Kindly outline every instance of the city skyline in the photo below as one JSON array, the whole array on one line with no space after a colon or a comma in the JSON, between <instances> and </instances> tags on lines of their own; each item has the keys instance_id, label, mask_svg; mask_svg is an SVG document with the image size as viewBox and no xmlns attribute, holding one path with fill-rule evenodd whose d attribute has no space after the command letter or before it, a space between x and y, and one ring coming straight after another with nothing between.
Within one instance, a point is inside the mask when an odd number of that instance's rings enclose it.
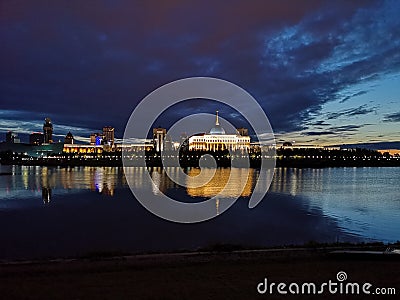
<instances>
[{"instance_id":1,"label":"city skyline","mask_svg":"<svg viewBox=\"0 0 400 300\"><path fill-rule=\"evenodd\" d=\"M183 132L178 136L175 135L171 136L170 128L166 128L153 125L147 137L132 138L135 142L139 143L158 140L158 143L167 136L174 142L181 141L183 136L188 138L200 134L229 134L234 135L249 136L249 130L246 128L235 128L226 120L222 119L220 124L219 123L218 111L216 111L216 123L210 122L210 115L197 115L192 123L192 127L186 127L187 132ZM0 135L0 143L4 142L13 143L27 143L35 145L57 143L62 143L64 138L66 144L73 144L76 139L71 131L61 134L59 129L57 134L53 134L53 130L58 128L58 124L53 129L53 124L50 118L46 117L42 126L42 131L31 131L22 141L19 136L19 132L5 129L4 134L5 139ZM125 141L121 138L115 136L115 127L108 125L103 125L101 130L98 129L91 132L88 137L80 137L79 143L95 145L100 145L103 141L111 145L124 142L129 144L130 140ZM219 133L212 132L215 128L215 126L219 126L223 132ZM225 125L229 128L227 133L225 133L225 128L220 125ZM60 139L53 141L52 136L60 137ZM161 130L161 137L156 133ZM62 130L66 128L66 126L61 125ZM194 132L191 134L187 135L188 132ZM176 134L176 129L172 132ZM200 128L195 125L200 125ZM208 126L208 130L205 128Z\"/></svg>"},{"instance_id":2,"label":"city skyline","mask_svg":"<svg viewBox=\"0 0 400 300\"><path fill-rule=\"evenodd\" d=\"M234 2L228 6L221 3L171 1L167 3L99 2L94 8L89 4L75 2L53 3L23 1L18 3L2 2L0 12L0 40L3 46L1 51L0 120L3 135L10 129L22 136L42 130L44 115L58 121L53 135L55 140L63 139L70 130L76 140L89 142L89 134L108 124L114 125L116 137L122 137L125 124L136 104L151 91L176 79L193 76L208 76L226 79L244 88L257 99L269 118L278 143L286 141L324 145L375 142L400 141L399 125L400 59L398 52L400 41L400 21L397 16L400 4L395 1L369 1L360 3L312 1L300 2ZM167 129L172 121L193 113L205 112L212 113L220 106L207 100L194 100L167 111L157 124ZM236 127L248 127L236 112L223 108L226 117L233 120Z\"/></svg>"}]
</instances>

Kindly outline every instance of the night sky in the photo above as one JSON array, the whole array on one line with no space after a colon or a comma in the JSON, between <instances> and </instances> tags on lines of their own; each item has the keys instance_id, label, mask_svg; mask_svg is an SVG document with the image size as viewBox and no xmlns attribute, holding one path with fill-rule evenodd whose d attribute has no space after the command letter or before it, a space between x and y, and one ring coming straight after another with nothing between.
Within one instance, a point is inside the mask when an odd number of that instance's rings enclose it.
<instances>
[{"instance_id":1,"label":"night sky","mask_svg":"<svg viewBox=\"0 0 400 300\"><path fill-rule=\"evenodd\" d=\"M0 0L0 140L4 140L6 131L13 130L23 137L33 131L41 131L45 116L53 120L56 140L71 131L75 137L83 141L106 125L114 125L118 137L122 137L125 125L136 104L151 91L171 81L192 76L211 76L231 81L250 92L263 107L271 122L278 141L291 141L324 145L363 142L400 141L400 1L188 1L184 0L170 1L32 1ZM168 127L170 122L192 113L209 112L219 109L221 116L241 127L243 123L238 115L211 102L194 100L169 111L159 125Z\"/></svg>"}]
</instances>

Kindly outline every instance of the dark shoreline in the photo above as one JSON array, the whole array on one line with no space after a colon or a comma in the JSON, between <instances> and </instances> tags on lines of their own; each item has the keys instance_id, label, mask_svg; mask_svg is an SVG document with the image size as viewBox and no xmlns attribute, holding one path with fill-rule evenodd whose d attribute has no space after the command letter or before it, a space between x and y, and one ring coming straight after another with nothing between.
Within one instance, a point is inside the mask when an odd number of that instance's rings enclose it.
<instances>
[{"instance_id":1,"label":"dark shoreline","mask_svg":"<svg viewBox=\"0 0 400 300\"><path fill-rule=\"evenodd\" d=\"M333 248L295 248L293 249L270 249L247 251L147 254L128 256L96 257L89 258L6 263L0 264L0 288L5 299L153 299L259 299L263 296L269 299L286 299L291 296L297 299L308 299L316 295L281 295L277 292L261 295L257 293L257 285L266 278L271 282L297 283L312 282L319 285L330 280L337 282L338 271L345 272L348 278L347 282L370 283L374 287L386 288L390 287L395 288L395 294L399 294L400 278L400 255L384 255L373 257L360 256L359 258L332 255ZM332 299L354 299L355 294L331 294L326 289L323 296ZM386 297L393 298L393 294ZM358 297L363 297L362 292Z\"/></svg>"},{"instance_id":2,"label":"dark shoreline","mask_svg":"<svg viewBox=\"0 0 400 300\"><path fill-rule=\"evenodd\" d=\"M365 160L361 159L343 160L329 160L323 159L319 160L315 159L296 159L289 158L285 159L276 159L276 167L297 168L320 168L343 167L400 167L400 158L382 159L377 159ZM115 160L99 159L95 160L69 159L38 158L40 159L26 160L4 160L0 161L0 164L5 165L38 166L72 167L79 166L102 167L123 167L123 164L121 160ZM160 160L150 160L146 161L146 167L153 167L176 166L175 164L168 164L164 165ZM199 167L198 161L193 163L191 163L184 161L186 162L181 162L181 167ZM260 168L261 162L256 160L250 160L250 167L255 168ZM218 163L218 167L231 167L231 161L223 161ZM142 163L133 161L129 164L124 165L133 167L137 166L141 167Z\"/></svg>"},{"instance_id":3,"label":"dark shoreline","mask_svg":"<svg viewBox=\"0 0 400 300\"><path fill-rule=\"evenodd\" d=\"M161 257L188 256L217 254L252 253L265 253L299 251L335 251L339 250L362 251L378 251L383 253L387 248L396 249L400 249L400 241L393 243L386 243L378 241L372 242L347 242L327 243L312 241L302 244L296 244L280 245L264 247L250 247L238 244L230 244L218 243L196 249L160 251L138 251L130 252L113 250L95 251L73 255L64 255L33 258L0 258L0 266L4 265L25 264L35 264L48 263L62 261L76 261L78 260L97 261L134 258L139 257ZM391 256L390 259L400 259L400 255Z\"/></svg>"}]
</instances>

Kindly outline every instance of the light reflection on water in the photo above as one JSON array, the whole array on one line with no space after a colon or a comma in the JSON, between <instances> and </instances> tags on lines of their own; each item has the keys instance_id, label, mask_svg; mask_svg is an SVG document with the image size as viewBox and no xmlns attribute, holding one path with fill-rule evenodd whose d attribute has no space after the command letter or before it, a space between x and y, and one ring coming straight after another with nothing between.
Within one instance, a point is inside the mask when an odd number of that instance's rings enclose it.
<instances>
[{"instance_id":1,"label":"light reflection on water","mask_svg":"<svg viewBox=\"0 0 400 300\"><path fill-rule=\"evenodd\" d=\"M187 193L192 197L198 197L211 198L218 194L222 197L227 197L234 198L240 196L247 197L251 196L252 191L254 188L256 177L256 173L254 169L250 169L248 173L246 169L237 169L223 168L217 170L215 175L208 183L201 187L193 188L187 188ZM187 172L189 176L195 176L199 174L200 170L198 169L191 169ZM211 173L211 169L205 169L201 172Z\"/></svg>"},{"instance_id":2,"label":"light reflection on water","mask_svg":"<svg viewBox=\"0 0 400 300\"><path fill-rule=\"evenodd\" d=\"M398 184L398 178L400 178L400 168L337 168L315 169L293 169L287 168L277 169L274 180L271 187L271 191L305 197L310 200L310 209L319 208L327 216L337 219L341 227L359 235L375 239L381 239L387 241L395 241L400 240L400 188Z\"/></svg>"},{"instance_id":3,"label":"light reflection on water","mask_svg":"<svg viewBox=\"0 0 400 300\"><path fill-rule=\"evenodd\" d=\"M5 200L19 199L36 197L42 194L44 202L50 201L48 195L61 194L76 192L83 190L88 190L111 196L113 196L116 188L122 188L127 186L127 184L121 168L78 167L74 168L60 168L32 166L1 166L0 172L4 174L0 177L0 199ZM7 208L6 203L0 203L1 208ZM10 172L13 175L6 175Z\"/></svg>"},{"instance_id":4,"label":"light reflection on water","mask_svg":"<svg viewBox=\"0 0 400 300\"><path fill-rule=\"evenodd\" d=\"M335 219L340 227L346 231L363 237L388 241L400 240L398 233L400 229L400 190L398 183L400 168L345 168L303 169L277 168L269 191L292 196L294 200L304 198L308 200L309 204L303 208L311 212L315 209L321 210L324 215ZM52 199L58 195L78 194L84 191L92 191L101 195L118 196L118 189L127 189L127 183L122 168L85 167L63 168L12 166L0 166L0 204L0 209L6 211L47 204L51 204ZM133 182L135 188L141 188L152 189L155 194L160 192L167 193L179 190L181 201L210 198L221 192L225 188L223 193L218 201L223 201L223 197L236 197L240 192L238 188L246 178L242 170L225 168L217 169L216 177L203 187L195 188L183 188L173 183L161 168L150 168L150 174L156 186L149 187L143 186L143 176L146 168L130 168L127 175L136 178ZM249 197L253 191L259 170L251 169L244 189L240 196ZM259 192L266 189L266 183L262 181L254 192ZM187 169L187 174L191 176L198 175L199 169ZM233 176L233 184L227 188L225 186L229 176ZM9 171L13 175L6 175ZM216 203L217 210L220 203Z\"/></svg>"}]
</instances>

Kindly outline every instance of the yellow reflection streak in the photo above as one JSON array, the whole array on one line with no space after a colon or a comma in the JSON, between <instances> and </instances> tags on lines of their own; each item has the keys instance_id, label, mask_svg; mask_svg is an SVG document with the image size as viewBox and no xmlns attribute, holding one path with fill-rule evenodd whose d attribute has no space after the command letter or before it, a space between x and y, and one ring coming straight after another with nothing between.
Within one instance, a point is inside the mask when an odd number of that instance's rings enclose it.
<instances>
[{"instance_id":1,"label":"yellow reflection streak","mask_svg":"<svg viewBox=\"0 0 400 300\"><path fill-rule=\"evenodd\" d=\"M215 174L209 182L200 187L192 188L187 187L187 193L193 197L204 197L209 198L214 197L217 195L221 197L227 197L250 196L254 187L255 179L255 173L253 169L248 170L246 169L235 168L229 169L231 168L209 169L203 168L201 172L215 172ZM200 173L200 169L194 168L187 171L189 176L196 176ZM246 183L242 192L241 189L244 179ZM247 171L250 174L247 176ZM229 179L231 175L231 181Z\"/></svg>"}]
</instances>

